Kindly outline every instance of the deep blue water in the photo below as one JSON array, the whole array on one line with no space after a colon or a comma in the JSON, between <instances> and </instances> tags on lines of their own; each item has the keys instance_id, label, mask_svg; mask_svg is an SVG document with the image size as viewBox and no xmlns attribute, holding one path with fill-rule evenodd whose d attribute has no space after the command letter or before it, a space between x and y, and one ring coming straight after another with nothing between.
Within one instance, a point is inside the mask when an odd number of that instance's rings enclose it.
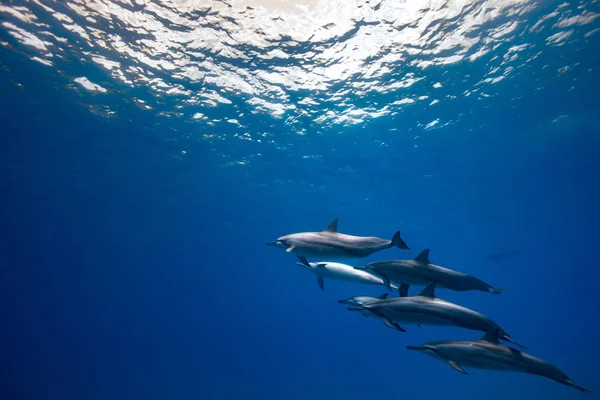
<instances>
[{"instance_id":1,"label":"deep blue water","mask_svg":"<svg viewBox=\"0 0 600 400\"><path fill-rule=\"evenodd\" d=\"M553 363L579 384L598 394L598 342L600 214L600 74L598 2L519 4L501 10L497 18L477 27L470 37L493 38L493 29L519 21L512 35L493 41L482 58L420 68L419 60L435 60L432 55L407 53L405 59L377 64L385 73L370 79L364 71L390 52L384 49L364 59L357 73L312 84L261 86L268 81L260 72L297 67L303 55L313 68L347 62L334 56L330 62L307 56L314 45L316 54L354 40L360 31L383 24L384 18L360 22L346 33L314 44L308 39L288 48L276 41L265 47L229 43L231 49L249 55L247 60L217 49L200 48L190 62L209 60L213 67L227 65L255 89L252 95L206 76L195 80L168 68L150 67L132 57L103 49L103 57L146 69L147 74L196 93L212 89L232 102L185 103L186 95L162 93L138 75L135 85L118 81L114 74L91 61L90 46L37 3L10 2L0 8L0 177L2 241L0 245L1 399L331 399L402 398L570 399L591 396L539 376L469 369L465 377L440 361L404 349L434 339L478 339L481 333L453 328L407 326L405 334L346 310L337 300L359 294L380 295L387 289L326 280L321 292L313 275L297 266L295 257L264 244L286 233L321 230L336 216L342 233L389 238L399 229L411 250L388 249L352 264L394 258L409 259L429 247L433 263L475 275L495 286L512 288L502 295L438 290L438 296L489 315L534 355ZM13 27L70 38L48 66L30 58L44 55ZM215 11L180 11L181 18L218 28L227 12L213 5ZM98 10L96 28L120 34L123 42L138 40L130 19L103 24ZM475 2L463 11L464 18L444 20L438 30L449 34L486 5ZM279 46L297 59L263 59L258 55ZM257 97L288 107L281 115L255 105ZM107 89L107 93L88 91L73 80L83 76ZM422 78L406 89L390 86L402 75ZM83 20L71 7L43 1L76 21ZM506 77L496 82L483 82L500 61ZM519 61L505 61L510 47L527 44ZM523 250L499 261L487 260L489 253ZM574 30L556 44L549 36ZM151 8L140 4L125 7L142 13ZM429 95L413 104L391 103ZM29 20L15 17L14 11L37 16ZM143 99L152 109L139 108L133 99ZM529 30L537 21L549 21L538 31ZM338 116L359 115L360 121L349 122ZM579 23L558 23L579 16ZM398 32L412 25L397 23ZM436 48L433 40L421 49ZM368 91L379 84L385 91Z\"/></svg>"}]
</instances>

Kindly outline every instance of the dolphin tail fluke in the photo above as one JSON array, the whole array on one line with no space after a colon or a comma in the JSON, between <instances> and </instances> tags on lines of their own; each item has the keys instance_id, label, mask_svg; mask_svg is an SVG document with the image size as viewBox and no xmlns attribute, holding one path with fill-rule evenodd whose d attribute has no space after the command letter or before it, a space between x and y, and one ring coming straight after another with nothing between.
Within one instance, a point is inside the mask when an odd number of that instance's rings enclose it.
<instances>
[{"instance_id":1,"label":"dolphin tail fluke","mask_svg":"<svg viewBox=\"0 0 600 400\"><path fill-rule=\"evenodd\" d=\"M491 287L487 290L489 290L489 292L496 294L500 294L506 291L508 291L512 289L510 288L495 288Z\"/></svg>"},{"instance_id":2,"label":"dolphin tail fluke","mask_svg":"<svg viewBox=\"0 0 600 400\"><path fill-rule=\"evenodd\" d=\"M526 347L520 344L513 339L509 336L506 333L503 338L501 338L516 345L524 349L528 349Z\"/></svg>"},{"instance_id":3,"label":"dolphin tail fluke","mask_svg":"<svg viewBox=\"0 0 600 400\"><path fill-rule=\"evenodd\" d=\"M410 249L403 239L402 239L400 235L400 231L397 231L394 235L391 241L392 246L395 246L401 249L406 249L404 250Z\"/></svg>"},{"instance_id":4,"label":"dolphin tail fluke","mask_svg":"<svg viewBox=\"0 0 600 400\"><path fill-rule=\"evenodd\" d=\"M576 384L571 380L568 380L564 382L566 385L571 386L577 389L582 392L586 392L591 393L588 389L582 387Z\"/></svg>"},{"instance_id":5,"label":"dolphin tail fluke","mask_svg":"<svg viewBox=\"0 0 600 400\"><path fill-rule=\"evenodd\" d=\"M578 385L574 385L574 387L582 392L586 392L591 393L591 391Z\"/></svg>"}]
</instances>

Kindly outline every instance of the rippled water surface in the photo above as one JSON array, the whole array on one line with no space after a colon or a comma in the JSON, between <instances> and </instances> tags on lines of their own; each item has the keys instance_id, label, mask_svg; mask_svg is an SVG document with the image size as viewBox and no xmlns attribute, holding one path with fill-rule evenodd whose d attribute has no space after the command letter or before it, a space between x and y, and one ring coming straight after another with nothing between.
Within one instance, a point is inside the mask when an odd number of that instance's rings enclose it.
<instances>
[{"instance_id":1,"label":"rippled water surface","mask_svg":"<svg viewBox=\"0 0 600 400\"><path fill-rule=\"evenodd\" d=\"M484 106L524 74L532 78L518 84L532 91L544 90L548 84L578 87L598 68L598 54L590 57L583 51L590 41L598 43L598 1L568 2L503 0L493 1L275 1L55 1L4 2L0 7L4 37L2 44L60 72L73 89L97 93L100 97L89 102L107 116L118 112L102 102L101 95L117 92L150 113L193 121L207 130L197 138L217 142L231 137L274 144L273 132L253 131L247 126L250 113L282 120L289 131L298 134L315 131L340 130L343 126L364 124L388 116L401 115L405 127L438 128L461 121L472 112L463 106L472 98ZM106 73L81 77L77 72L91 63ZM531 96L521 89L515 98ZM446 112L450 106L456 111L450 115Z\"/></svg>"}]
</instances>

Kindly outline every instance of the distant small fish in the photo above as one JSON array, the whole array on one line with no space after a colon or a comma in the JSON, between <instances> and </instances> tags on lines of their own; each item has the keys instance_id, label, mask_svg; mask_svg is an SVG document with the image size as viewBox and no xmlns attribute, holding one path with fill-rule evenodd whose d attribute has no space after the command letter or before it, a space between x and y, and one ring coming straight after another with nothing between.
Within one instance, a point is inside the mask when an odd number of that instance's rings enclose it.
<instances>
[{"instance_id":1,"label":"distant small fish","mask_svg":"<svg viewBox=\"0 0 600 400\"><path fill-rule=\"evenodd\" d=\"M485 259L485 260L497 262L502 260L519 254L523 252L523 250L519 249L515 250L503 251L496 253L490 253Z\"/></svg>"}]
</instances>

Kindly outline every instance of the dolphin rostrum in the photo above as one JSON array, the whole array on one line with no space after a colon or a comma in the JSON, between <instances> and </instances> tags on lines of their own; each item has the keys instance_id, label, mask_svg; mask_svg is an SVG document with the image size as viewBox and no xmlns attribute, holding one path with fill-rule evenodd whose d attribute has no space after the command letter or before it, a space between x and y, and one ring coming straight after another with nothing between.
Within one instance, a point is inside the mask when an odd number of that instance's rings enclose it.
<instances>
[{"instance_id":1,"label":"dolphin rostrum","mask_svg":"<svg viewBox=\"0 0 600 400\"><path fill-rule=\"evenodd\" d=\"M432 282L417 296L395 298L375 301L358 307L349 307L350 311L362 311L366 310L380 317L386 326L404 332L406 331L399 324L413 324L447 326L461 327L467 329L487 332L493 329L499 329L499 338L511 342L523 348L492 320L484 315L477 312L461 306L436 298L434 291L436 283Z\"/></svg>"},{"instance_id":2,"label":"dolphin rostrum","mask_svg":"<svg viewBox=\"0 0 600 400\"><path fill-rule=\"evenodd\" d=\"M342 300L338 300L338 303L343 304L361 306L379 300L387 299L388 293L385 293L376 298L368 296L355 296ZM399 289L400 297L406 297L408 293L408 284L402 284ZM367 310L362 310L361 312L364 316L369 317L379 318L378 316ZM420 327L420 325L416 325Z\"/></svg>"},{"instance_id":3,"label":"dolphin rostrum","mask_svg":"<svg viewBox=\"0 0 600 400\"><path fill-rule=\"evenodd\" d=\"M299 256L300 262L296 263L305 268L313 273L317 276L317 281L321 290L324 290L324 278L357 283L375 285L383 285L389 288L399 289L399 287L386 281L375 273L368 271L363 271L355 269L352 266L335 262L317 262L309 263L305 257Z\"/></svg>"},{"instance_id":4,"label":"dolphin rostrum","mask_svg":"<svg viewBox=\"0 0 600 400\"><path fill-rule=\"evenodd\" d=\"M562 384L573 387L584 392L589 390L575 384L569 377L553 365L543 360L504 345L499 343L501 336L501 330L495 328L486 333L480 340L472 341L458 341L452 340L427 342L421 346L407 346L407 349L418 351L448 363L453 369L464 374L468 374L462 367L471 367L479 369L519 372L547 377Z\"/></svg>"},{"instance_id":5,"label":"dolphin rostrum","mask_svg":"<svg viewBox=\"0 0 600 400\"><path fill-rule=\"evenodd\" d=\"M398 260L380 261L372 262L364 266L354 267L360 270L366 270L374 272L386 279L397 282L425 286L432 282L437 282L437 287L446 288L457 291L464 291L475 290L499 294L506 289L497 289L473 276L442 267L431 263L429 259L429 249L424 249L414 260Z\"/></svg>"},{"instance_id":6,"label":"dolphin rostrum","mask_svg":"<svg viewBox=\"0 0 600 400\"><path fill-rule=\"evenodd\" d=\"M293 252L296 256L309 258L334 259L359 258L366 257L378 251L390 248L395 246L401 249L410 249L400 236L400 232L398 230L390 241L388 240L376 237L363 237L355 236L339 233L337 227L339 218L335 218L326 229L320 232L306 232L290 234L280 237L274 242L269 242L265 244L268 246L274 246L283 249L289 253Z\"/></svg>"},{"instance_id":7,"label":"dolphin rostrum","mask_svg":"<svg viewBox=\"0 0 600 400\"><path fill-rule=\"evenodd\" d=\"M362 296L355 296L342 300L338 300L338 303L343 304L358 306L362 306L369 303L379 300L387 299L388 293L384 293L378 297ZM361 313L367 317L371 317L378 318L376 315L366 310Z\"/></svg>"}]
</instances>

